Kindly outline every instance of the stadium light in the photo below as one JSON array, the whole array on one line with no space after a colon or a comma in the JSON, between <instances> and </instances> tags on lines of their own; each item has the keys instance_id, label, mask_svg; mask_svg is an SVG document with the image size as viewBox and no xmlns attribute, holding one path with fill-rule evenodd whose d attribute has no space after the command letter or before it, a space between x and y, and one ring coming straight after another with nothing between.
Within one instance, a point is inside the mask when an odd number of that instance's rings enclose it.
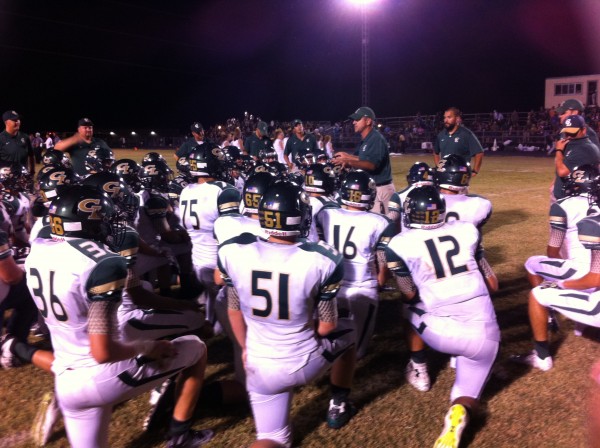
<instances>
[{"instance_id":1,"label":"stadium light","mask_svg":"<svg viewBox=\"0 0 600 448\"><path fill-rule=\"evenodd\" d=\"M150 135L155 136L156 136L156 132L155 131L151 131L150 134Z\"/></svg>"},{"instance_id":2,"label":"stadium light","mask_svg":"<svg viewBox=\"0 0 600 448\"><path fill-rule=\"evenodd\" d=\"M109 135L113 136L117 135L114 133L116 132L110 131Z\"/></svg>"},{"instance_id":3,"label":"stadium light","mask_svg":"<svg viewBox=\"0 0 600 448\"><path fill-rule=\"evenodd\" d=\"M369 35L368 22L367 9L369 5L373 4L378 0L346 0L350 3L360 7L362 19L362 46L361 69L361 105L365 106L369 105L370 99L369 84Z\"/></svg>"},{"instance_id":4,"label":"stadium light","mask_svg":"<svg viewBox=\"0 0 600 448\"><path fill-rule=\"evenodd\" d=\"M133 136L137 135L135 131L132 131L131 134Z\"/></svg>"}]
</instances>

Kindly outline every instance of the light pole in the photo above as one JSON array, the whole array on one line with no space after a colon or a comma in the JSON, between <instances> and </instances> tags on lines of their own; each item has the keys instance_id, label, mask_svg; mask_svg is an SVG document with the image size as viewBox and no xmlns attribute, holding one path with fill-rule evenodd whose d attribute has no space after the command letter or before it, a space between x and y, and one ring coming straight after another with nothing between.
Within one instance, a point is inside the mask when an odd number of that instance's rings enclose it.
<instances>
[{"instance_id":1,"label":"light pole","mask_svg":"<svg viewBox=\"0 0 600 448\"><path fill-rule=\"evenodd\" d=\"M352 4L359 5L361 10L362 28L361 40L362 44L361 59L361 105L366 106L370 104L369 57L369 38L368 15L368 6L377 0L349 0Z\"/></svg>"}]
</instances>

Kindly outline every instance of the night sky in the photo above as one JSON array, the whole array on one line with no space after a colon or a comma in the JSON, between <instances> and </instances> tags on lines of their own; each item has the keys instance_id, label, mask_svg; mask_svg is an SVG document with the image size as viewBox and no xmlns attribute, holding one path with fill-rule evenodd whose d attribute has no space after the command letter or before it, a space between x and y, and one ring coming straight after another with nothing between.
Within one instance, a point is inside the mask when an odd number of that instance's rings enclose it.
<instances>
[{"instance_id":1,"label":"night sky","mask_svg":"<svg viewBox=\"0 0 600 448\"><path fill-rule=\"evenodd\" d=\"M23 130L75 130L77 119L85 115L93 119L97 128L171 128L184 130L196 119L209 126L247 111L266 119L343 120L361 104L361 9L345 0L309 0L95 1L56 1L0 0L0 110L14 109L24 115ZM600 0L380 0L369 10L371 105L379 117L437 112L452 104L468 112L526 110L542 106L545 77L600 73Z\"/></svg>"}]
</instances>

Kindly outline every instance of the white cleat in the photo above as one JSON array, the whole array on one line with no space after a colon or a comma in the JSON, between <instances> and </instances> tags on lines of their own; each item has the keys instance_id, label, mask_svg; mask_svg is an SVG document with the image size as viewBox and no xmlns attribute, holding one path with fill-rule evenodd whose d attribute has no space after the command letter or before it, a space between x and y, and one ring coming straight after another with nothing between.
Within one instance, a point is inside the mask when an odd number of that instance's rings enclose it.
<instances>
[{"instance_id":1,"label":"white cleat","mask_svg":"<svg viewBox=\"0 0 600 448\"><path fill-rule=\"evenodd\" d=\"M514 355L510 357L511 361L522 364L527 365L545 371L552 369L553 365L553 361L551 355L543 359L539 357L536 350L532 350L530 353L521 355Z\"/></svg>"},{"instance_id":2,"label":"white cleat","mask_svg":"<svg viewBox=\"0 0 600 448\"><path fill-rule=\"evenodd\" d=\"M430 388L430 379L426 363L416 363L410 360L406 367L405 371L405 375L407 382L413 386L417 390L424 392L428 391Z\"/></svg>"},{"instance_id":3,"label":"white cleat","mask_svg":"<svg viewBox=\"0 0 600 448\"><path fill-rule=\"evenodd\" d=\"M45 446L53 433L54 428L59 419L62 414L58 406L57 400L52 392L49 392L44 395L37 412L31 432L32 437L36 446L41 447Z\"/></svg>"}]
</instances>

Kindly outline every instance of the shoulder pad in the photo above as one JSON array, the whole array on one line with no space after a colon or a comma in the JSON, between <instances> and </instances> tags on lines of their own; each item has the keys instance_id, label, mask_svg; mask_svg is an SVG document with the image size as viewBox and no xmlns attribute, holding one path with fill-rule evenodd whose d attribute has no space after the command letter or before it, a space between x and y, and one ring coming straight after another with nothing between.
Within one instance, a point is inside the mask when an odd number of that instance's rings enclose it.
<instances>
[{"instance_id":1,"label":"shoulder pad","mask_svg":"<svg viewBox=\"0 0 600 448\"><path fill-rule=\"evenodd\" d=\"M343 258L341 254L333 247L321 240L317 242L308 241L302 242L298 247L303 250L310 252L316 252L327 257L336 263L340 262Z\"/></svg>"},{"instance_id":2,"label":"shoulder pad","mask_svg":"<svg viewBox=\"0 0 600 448\"><path fill-rule=\"evenodd\" d=\"M121 294L124 287L127 274L126 259L113 253L113 257L104 259L97 264L91 272L86 283L86 290L88 295L88 299L92 301L104 300L111 301L117 301L121 299Z\"/></svg>"},{"instance_id":3,"label":"shoulder pad","mask_svg":"<svg viewBox=\"0 0 600 448\"><path fill-rule=\"evenodd\" d=\"M67 240L68 244L79 251L82 254L98 263L106 259L113 258L118 258L119 256L113 252L106 246L95 241L87 239L78 238L76 239L71 239Z\"/></svg>"}]
</instances>

